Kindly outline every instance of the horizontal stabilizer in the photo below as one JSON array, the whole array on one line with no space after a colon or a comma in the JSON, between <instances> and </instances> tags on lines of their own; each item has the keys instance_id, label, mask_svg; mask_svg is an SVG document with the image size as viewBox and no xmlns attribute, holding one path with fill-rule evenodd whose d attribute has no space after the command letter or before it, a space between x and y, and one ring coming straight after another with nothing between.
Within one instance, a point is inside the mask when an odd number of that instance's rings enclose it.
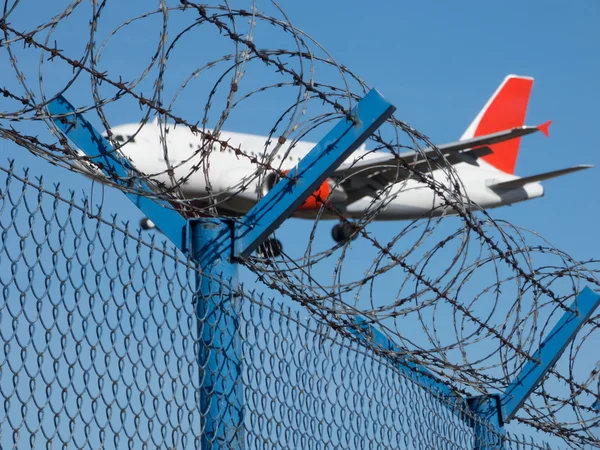
<instances>
[{"instance_id":1,"label":"horizontal stabilizer","mask_svg":"<svg viewBox=\"0 0 600 450\"><path fill-rule=\"evenodd\" d=\"M569 168L567 168L540 174L499 183L489 186L490 188L497 189L516 189L530 183L538 182L586 169L594 167L591 165L579 165Z\"/></svg>"}]
</instances>

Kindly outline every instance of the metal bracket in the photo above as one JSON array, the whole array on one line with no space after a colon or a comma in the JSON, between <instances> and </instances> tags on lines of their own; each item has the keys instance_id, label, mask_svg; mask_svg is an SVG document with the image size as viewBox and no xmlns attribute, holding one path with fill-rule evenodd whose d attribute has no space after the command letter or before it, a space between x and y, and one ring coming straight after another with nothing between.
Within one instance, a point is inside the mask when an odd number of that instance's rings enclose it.
<instances>
[{"instance_id":1,"label":"metal bracket","mask_svg":"<svg viewBox=\"0 0 600 450\"><path fill-rule=\"evenodd\" d=\"M469 421L474 430L475 438L475 449L502 449L504 446L504 438L505 434L504 427L504 420L501 402L502 396L499 394L492 394L488 395L476 396L468 397L466 400L469 407L476 417L470 417Z\"/></svg>"},{"instance_id":2,"label":"metal bracket","mask_svg":"<svg viewBox=\"0 0 600 450\"><path fill-rule=\"evenodd\" d=\"M486 418L490 423L499 428L504 426L504 420L501 401L503 397L499 394L488 394L490 395L473 396L465 398L470 409L478 415Z\"/></svg>"},{"instance_id":3,"label":"metal bracket","mask_svg":"<svg viewBox=\"0 0 600 450\"><path fill-rule=\"evenodd\" d=\"M562 354L579 330L600 304L600 296L590 289L586 287L576 298L570 307L570 311L565 312L561 318L534 354L531 360L527 362L506 390L501 402L506 423L513 418L529 396L537 387Z\"/></svg>"}]
</instances>

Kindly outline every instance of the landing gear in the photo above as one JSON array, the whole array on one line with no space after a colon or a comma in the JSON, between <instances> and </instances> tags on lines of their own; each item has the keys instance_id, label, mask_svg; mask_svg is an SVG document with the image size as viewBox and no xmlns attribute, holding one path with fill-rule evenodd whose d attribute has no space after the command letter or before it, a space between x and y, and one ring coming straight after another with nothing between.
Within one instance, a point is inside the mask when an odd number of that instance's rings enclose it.
<instances>
[{"instance_id":1,"label":"landing gear","mask_svg":"<svg viewBox=\"0 0 600 450\"><path fill-rule=\"evenodd\" d=\"M283 247L281 242L274 238L268 238L258 247L257 252L258 256L262 258L266 258L268 259L275 258L281 255L283 251Z\"/></svg>"},{"instance_id":2,"label":"landing gear","mask_svg":"<svg viewBox=\"0 0 600 450\"><path fill-rule=\"evenodd\" d=\"M356 239L358 235L358 228L354 224L347 222L341 222L333 227L331 232L333 240L337 243L345 243Z\"/></svg>"},{"instance_id":3,"label":"landing gear","mask_svg":"<svg viewBox=\"0 0 600 450\"><path fill-rule=\"evenodd\" d=\"M156 227L156 225L150 219L146 218L140 220L140 227L144 230L148 230L155 229Z\"/></svg>"}]
</instances>

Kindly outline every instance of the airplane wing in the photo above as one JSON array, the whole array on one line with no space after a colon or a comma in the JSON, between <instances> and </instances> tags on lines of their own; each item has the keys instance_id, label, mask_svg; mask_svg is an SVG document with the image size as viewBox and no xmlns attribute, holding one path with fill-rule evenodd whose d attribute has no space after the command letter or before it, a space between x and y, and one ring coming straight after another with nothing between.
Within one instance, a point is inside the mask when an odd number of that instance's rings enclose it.
<instances>
[{"instance_id":1,"label":"airplane wing","mask_svg":"<svg viewBox=\"0 0 600 450\"><path fill-rule=\"evenodd\" d=\"M412 151L399 154L387 154L377 157L368 157L349 163L342 164L332 173L332 178L343 178L342 186L350 198L356 200L367 195L376 196L376 191L380 190L389 184L398 182L411 177L412 171L430 171L437 166L448 164L454 165L460 162L474 162L475 159L492 153L490 145L517 138L540 131L546 134L549 122L536 127L528 126L519 127L438 146L437 149L429 147L419 152ZM441 160L442 154L446 161Z\"/></svg>"},{"instance_id":2,"label":"airplane wing","mask_svg":"<svg viewBox=\"0 0 600 450\"><path fill-rule=\"evenodd\" d=\"M513 189L521 187L529 183L539 182L578 171L594 167L593 165L580 165L572 167L553 171L531 176L516 179L491 185L490 188L495 189Z\"/></svg>"}]
</instances>

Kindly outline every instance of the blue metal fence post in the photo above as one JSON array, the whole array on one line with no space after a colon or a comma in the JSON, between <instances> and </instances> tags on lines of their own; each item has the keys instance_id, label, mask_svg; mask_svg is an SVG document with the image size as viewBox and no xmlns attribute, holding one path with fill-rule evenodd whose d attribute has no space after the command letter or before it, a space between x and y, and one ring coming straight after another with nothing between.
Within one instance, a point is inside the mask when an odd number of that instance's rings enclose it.
<instances>
[{"instance_id":1,"label":"blue metal fence post","mask_svg":"<svg viewBox=\"0 0 600 450\"><path fill-rule=\"evenodd\" d=\"M238 265L232 261L233 245L233 222L225 219L204 218L188 220L192 257L197 263L195 306L197 317L198 339L197 350L200 380L200 400L202 420L201 449L240 449L244 448L243 417L243 390L241 376L241 339L239 331L239 310L240 304L236 296L238 287Z\"/></svg>"},{"instance_id":2,"label":"blue metal fence post","mask_svg":"<svg viewBox=\"0 0 600 450\"><path fill-rule=\"evenodd\" d=\"M199 338L197 352L200 376L200 401L203 418L201 441L201 449L231 448L242 449L245 443L243 428L243 392L241 374L241 342L236 295L238 284L238 269L236 261L250 255L311 193L332 171L370 136L396 109L375 90L371 90L352 111L352 120L344 118L319 142L289 175L288 179L282 180L236 224L229 219L201 218L186 221L164 201L157 201L131 193L127 194L147 217L182 251L190 253L197 266L195 301ZM58 128L89 156L113 182L129 188L132 181L139 190L152 194L152 189L148 184L136 179L133 167L83 118L67 100L60 96L47 105Z\"/></svg>"}]
</instances>

